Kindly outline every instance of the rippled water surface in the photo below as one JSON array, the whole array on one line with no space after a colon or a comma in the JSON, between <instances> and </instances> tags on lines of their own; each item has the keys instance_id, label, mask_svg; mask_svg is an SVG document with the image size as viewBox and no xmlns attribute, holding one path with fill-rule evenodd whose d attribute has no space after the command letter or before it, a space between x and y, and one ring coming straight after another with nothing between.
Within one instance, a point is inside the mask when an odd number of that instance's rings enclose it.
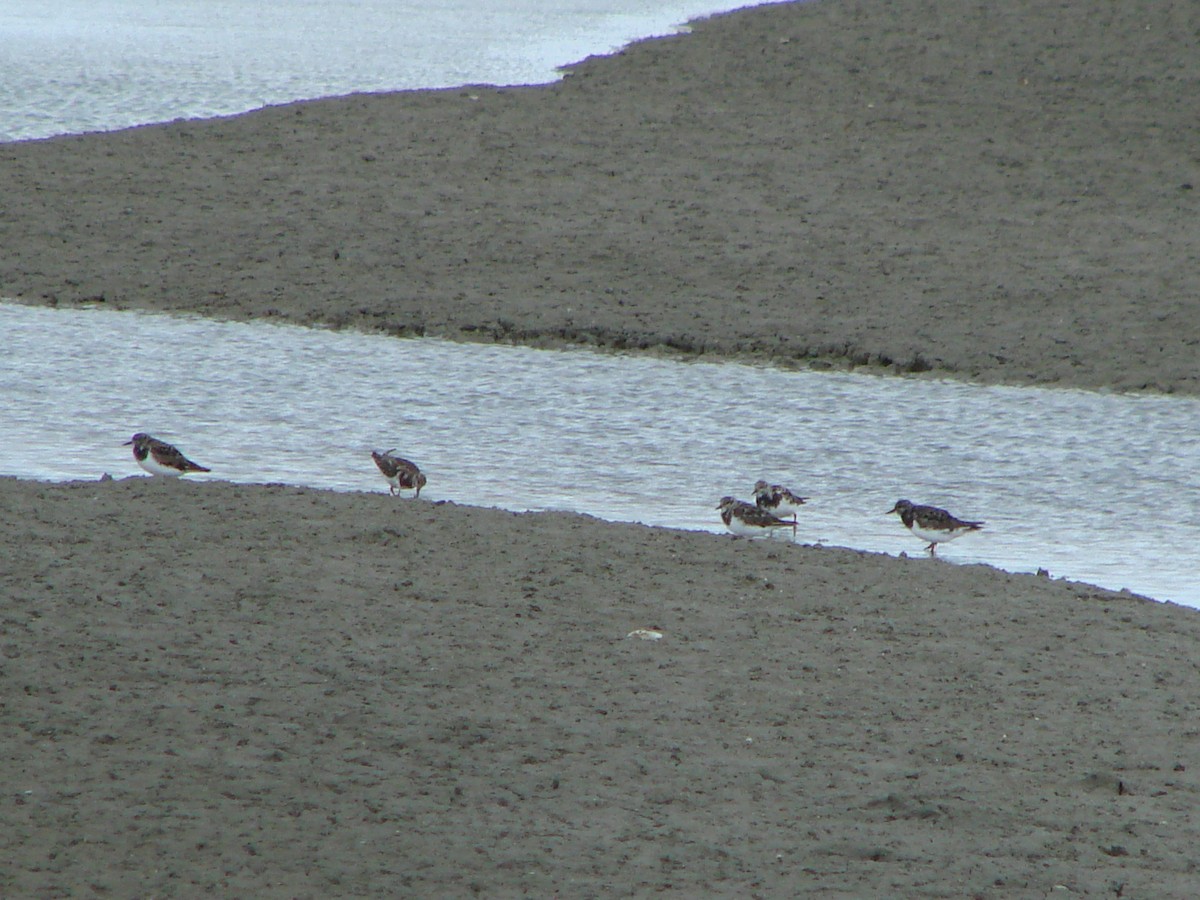
<instances>
[{"instance_id":1,"label":"rippled water surface","mask_svg":"<svg viewBox=\"0 0 1200 900\"><path fill-rule=\"evenodd\" d=\"M394 447L420 464L430 478L421 498L518 509L570 509L609 519L723 532L714 507L723 494L748 497L757 478L786 483L812 498L800 519L799 540L919 556L923 545L885 512L900 497L947 507L961 516L986 520L986 528L938 551L948 563L984 562L1017 572L1037 570L1200 607L1194 562L1200 537L1200 402L1190 399L1110 395L1078 391L1004 388L846 374L795 372L734 364L690 363L585 352L555 352L108 311L64 311L0 304L0 474L61 481L142 474L122 442L142 430L173 442L218 478L239 482L284 482L347 491L387 491L369 451Z\"/></svg>"},{"instance_id":2,"label":"rippled water surface","mask_svg":"<svg viewBox=\"0 0 1200 900\"><path fill-rule=\"evenodd\" d=\"M681 22L742 5L724 0L462 0L437 3L385 0L3 0L0 13L0 141L117 128L175 119L225 115L296 100L355 92L445 87L470 83L527 84L557 80L557 68L592 54L610 53L634 39L676 32Z\"/></svg>"}]
</instances>

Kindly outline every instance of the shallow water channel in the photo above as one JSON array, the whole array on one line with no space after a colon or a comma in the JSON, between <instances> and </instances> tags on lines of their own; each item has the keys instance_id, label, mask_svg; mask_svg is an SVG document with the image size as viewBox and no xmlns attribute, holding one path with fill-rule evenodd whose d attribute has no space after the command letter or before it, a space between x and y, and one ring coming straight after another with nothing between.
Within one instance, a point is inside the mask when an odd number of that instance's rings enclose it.
<instances>
[{"instance_id":1,"label":"shallow water channel","mask_svg":"<svg viewBox=\"0 0 1200 900\"><path fill-rule=\"evenodd\" d=\"M714 506L725 493L749 499L757 478L783 483L811 498L800 519L798 541L921 556L923 545L886 512L899 497L946 507L961 517L986 520L986 528L938 550L945 563L988 563L1017 573L1037 570L1200 607L1195 561L1200 532L1200 400L1004 387L838 373L826 374L726 363L684 362L581 351L560 352L125 312L47 309L0 303L0 474L32 479L65 480L143 475L122 443L139 430L170 440L219 479L243 483L283 482L344 491L387 491L369 451L392 448L422 465L430 480L421 498L514 509L567 509L612 520L724 532Z\"/></svg>"}]
</instances>

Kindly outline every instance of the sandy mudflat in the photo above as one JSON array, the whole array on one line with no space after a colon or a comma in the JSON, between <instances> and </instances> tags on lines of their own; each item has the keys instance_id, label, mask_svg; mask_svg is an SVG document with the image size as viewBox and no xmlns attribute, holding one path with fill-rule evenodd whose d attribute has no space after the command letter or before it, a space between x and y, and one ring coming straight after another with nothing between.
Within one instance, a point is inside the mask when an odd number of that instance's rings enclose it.
<instances>
[{"instance_id":1,"label":"sandy mudflat","mask_svg":"<svg viewBox=\"0 0 1200 900\"><path fill-rule=\"evenodd\" d=\"M645 42L616 57L588 61L555 86L499 90L480 88L370 96L280 107L236 118L6 146L0 149L0 294L40 302L197 311L235 318L259 316L458 338L656 348L826 364L921 369L983 380L1200 393L1200 279L1196 95L1200 94L1199 11L1194 3L985 2L828 2L753 9L698 24L693 35Z\"/></svg>"},{"instance_id":2,"label":"sandy mudflat","mask_svg":"<svg viewBox=\"0 0 1200 900\"><path fill-rule=\"evenodd\" d=\"M449 896L1194 897L1199 891L1200 618L1196 612L1084 586L970 566L603 523L583 516L501 513L364 494L139 478L52 486L0 478L0 646L3 807L0 894L6 897L220 897ZM1197 11L1194 4L828 2L744 11L579 67L559 86L366 96L270 109L250 116L0 147L0 294L32 302L173 310L536 344L580 343L839 366L914 369L981 380L1200 393L1196 190ZM625 638L636 627L662 630L659 643Z\"/></svg>"},{"instance_id":3,"label":"sandy mudflat","mask_svg":"<svg viewBox=\"0 0 1200 900\"><path fill-rule=\"evenodd\" d=\"M1200 617L1189 611L1084 586L981 568L608 523L566 514L524 515L358 494L133 479L54 486L0 479L7 557L3 568L4 896L563 896L1028 896L1098 896L1187 897L1196 891ZM636 627L661 630L659 643L625 637Z\"/></svg>"}]
</instances>

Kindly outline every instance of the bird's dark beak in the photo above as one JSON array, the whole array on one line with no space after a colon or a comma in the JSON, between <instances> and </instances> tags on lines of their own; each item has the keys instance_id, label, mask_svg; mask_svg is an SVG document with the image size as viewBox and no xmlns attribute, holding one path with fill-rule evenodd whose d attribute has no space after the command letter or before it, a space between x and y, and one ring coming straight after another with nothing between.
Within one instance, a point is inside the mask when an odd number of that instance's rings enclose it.
<instances>
[{"instance_id":1,"label":"bird's dark beak","mask_svg":"<svg viewBox=\"0 0 1200 900\"><path fill-rule=\"evenodd\" d=\"M133 444L132 440L123 443L122 446L129 446Z\"/></svg>"},{"instance_id":2,"label":"bird's dark beak","mask_svg":"<svg viewBox=\"0 0 1200 900\"><path fill-rule=\"evenodd\" d=\"M898 507L894 506L892 509L888 510L885 514L891 514L897 512Z\"/></svg>"}]
</instances>

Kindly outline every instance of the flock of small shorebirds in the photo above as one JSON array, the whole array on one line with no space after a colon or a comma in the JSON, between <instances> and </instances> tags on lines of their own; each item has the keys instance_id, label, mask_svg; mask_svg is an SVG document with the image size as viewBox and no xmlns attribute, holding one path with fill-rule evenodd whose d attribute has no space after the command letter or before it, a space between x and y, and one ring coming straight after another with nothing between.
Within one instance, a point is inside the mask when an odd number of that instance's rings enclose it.
<instances>
[{"instance_id":1,"label":"flock of small shorebirds","mask_svg":"<svg viewBox=\"0 0 1200 900\"><path fill-rule=\"evenodd\" d=\"M760 480L754 486L754 504L729 496L723 497L717 507L726 526L733 534L749 536L761 535L777 529L791 528L795 536L799 508L808 499L797 495L784 486ZM902 498L887 512L899 514L904 525L916 536L927 543L927 552L936 556L936 546L982 528L984 522L960 520L942 508L915 504Z\"/></svg>"},{"instance_id":2,"label":"flock of small shorebirds","mask_svg":"<svg viewBox=\"0 0 1200 900\"><path fill-rule=\"evenodd\" d=\"M726 495L716 507L726 527L737 536L761 536L783 528L790 528L795 536L799 509L807 500L781 485L773 485L761 480L754 487L754 504ZM914 535L927 543L927 552L936 555L936 546L982 528L983 522L962 520L937 507L914 504L902 498L887 513L898 513L903 523ZM208 472L212 470L192 462L174 446L144 433L137 433L125 445L132 446L134 459L145 470L154 475L178 477L189 472ZM415 463L393 455L394 450L371 453L375 464L388 482L393 496L402 491L413 491L414 500L428 481Z\"/></svg>"}]
</instances>

